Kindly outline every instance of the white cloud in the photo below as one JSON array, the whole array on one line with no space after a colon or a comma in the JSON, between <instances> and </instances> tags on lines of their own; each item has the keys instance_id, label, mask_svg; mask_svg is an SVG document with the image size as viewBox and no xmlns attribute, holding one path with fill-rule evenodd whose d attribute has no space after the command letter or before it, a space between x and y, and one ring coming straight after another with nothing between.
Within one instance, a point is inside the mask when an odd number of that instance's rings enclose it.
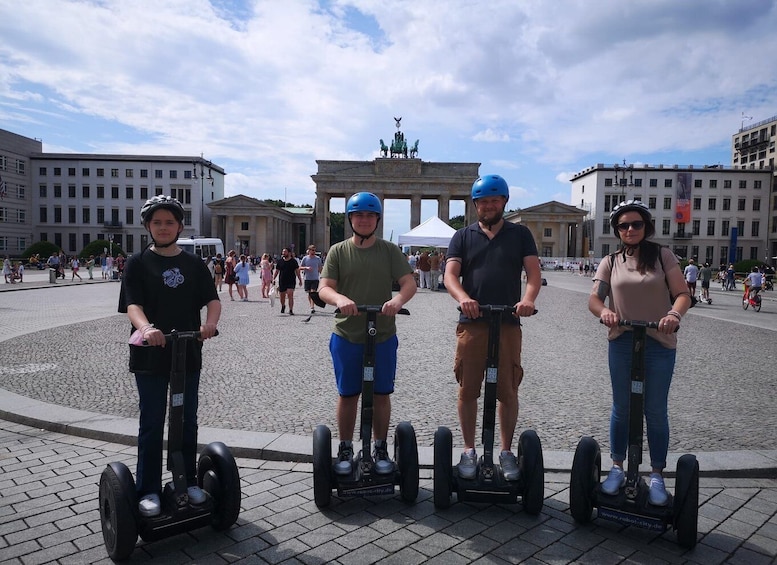
<instances>
[{"instance_id":1,"label":"white cloud","mask_svg":"<svg viewBox=\"0 0 777 565\"><path fill-rule=\"evenodd\" d=\"M472 137L473 141L480 142L510 142L510 137L507 133L501 132L488 128L487 130L481 131L477 133Z\"/></svg>"}]
</instances>

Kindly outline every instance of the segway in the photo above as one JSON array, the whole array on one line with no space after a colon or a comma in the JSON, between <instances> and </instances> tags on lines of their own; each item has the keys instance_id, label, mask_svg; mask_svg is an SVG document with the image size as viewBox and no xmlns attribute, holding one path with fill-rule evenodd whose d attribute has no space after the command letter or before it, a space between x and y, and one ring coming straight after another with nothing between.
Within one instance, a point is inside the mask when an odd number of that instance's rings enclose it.
<instances>
[{"instance_id":1,"label":"segway","mask_svg":"<svg viewBox=\"0 0 777 565\"><path fill-rule=\"evenodd\" d=\"M135 481L128 467L120 462L110 462L101 475L99 489L99 509L104 543L111 560L118 561L126 559L133 553L138 535L147 543L211 524L215 530L225 530L236 522L240 509L241 496L239 473L235 460L225 444L218 442L208 444L198 458L197 483L206 494L206 502L196 506L189 504L185 469L182 451L185 378L186 340L200 339L200 331L173 332L164 335L172 348L172 365L170 377L167 469L172 472L172 481L166 484L161 495L161 513L154 517L142 517L139 512Z\"/></svg>"},{"instance_id":2,"label":"segway","mask_svg":"<svg viewBox=\"0 0 777 565\"><path fill-rule=\"evenodd\" d=\"M608 495L601 490L600 480L601 470L601 452L597 441L591 437L583 437L576 448L570 477L570 510L573 517L578 523L588 523L592 518L592 510L598 507L598 517L626 525L635 526L663 533L671 526L677 533L678 544L684 548L694 548L697 538L699 487L699 463L693 454L681 455L676 468L676 485L674 498L670 493L668 504L662 507L651 505L648 500L649 488L643 477L638 476L642 458L644 400L645 348L648 328L658 328L657 322L621 321L619 325L631 327L633 332L629 426L628 466L626 473L626 482L616 495Z\"/></svg>"},{"instance_id":3,"label":"segway","mask_svg":"<svg viewBox=\"0 0 777 565\"><path fill-rule=\"evenodd\" d=\"M317 425L313 435L313 467L314 503L320 508L330 505L332 490L336 489L338 497L358 497L395 494L395 484L400 487L401 498L408 503L415 501L419 490L419 467L416 437L413 426L405 421L398 424L394 437L394 473L376 474L370 449L372 433L374 388L376 319L383 306L377 305L357 305L358 311L366 314L366 342L363 358L360 431L362 446L350 475L335 475L332 454L331 431L326 425ZM397 314L409 315L409 311L403 308Z\"/></svg>"},{"instance_id":4,"label":"segway","mask_svg":"<svg viewBox=\"0 0 777 565\"><path fill-rule=\"evenodd\" d=\"M489 332L484 394L482 435L483 453L479 460L476 476L470 480L459 476L457 467L452 464L452 435L449 428L442 426L435 431L433 454L433 500L436 508L444 509L450 506L452 493L456 492L458 501L487 502L505 504L521 501L526 512L532 515L540 514L544 500L544 463L540 439L534 430L526 430L520 435L517 451L519 479L511 482L505 479L500 465L494 462L494 449L500 333L503 316L512 315L515 311L514 306L490 305L480 305L481 314L488 318Z\"/></svg>"}]
</instances>

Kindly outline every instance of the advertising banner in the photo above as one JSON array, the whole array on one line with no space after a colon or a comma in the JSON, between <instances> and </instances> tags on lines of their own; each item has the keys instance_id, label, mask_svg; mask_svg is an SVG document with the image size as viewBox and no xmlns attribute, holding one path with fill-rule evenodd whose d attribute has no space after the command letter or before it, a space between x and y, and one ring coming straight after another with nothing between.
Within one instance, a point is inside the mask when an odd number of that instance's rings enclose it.
<instances>
[{"instance_id":1,"label":"advertising banner","mask_svg":"<svg viewBox=\"0 0 777 565\"><path fill-rule=\"evenodd\" d=\"M675 219L677 223L690 223L691 219L691 198L692 174L688 172L678 172L677 177L675 205Z\"/></svg>"}]
</instances>

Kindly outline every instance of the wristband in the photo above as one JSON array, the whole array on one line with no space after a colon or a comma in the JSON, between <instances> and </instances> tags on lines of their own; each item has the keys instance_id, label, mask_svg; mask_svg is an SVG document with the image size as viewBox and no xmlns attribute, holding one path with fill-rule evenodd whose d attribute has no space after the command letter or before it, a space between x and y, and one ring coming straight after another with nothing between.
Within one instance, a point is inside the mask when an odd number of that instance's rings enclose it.
<instances>
[{"instance_id":1,"label":"wristband","mask_svg":"<svg viewBox=\"0 0 777 565\"><path fill-rule=\"evenodd\" d=\"M673 316L677 318L679 322L680 320L681 322L682 317L679 312L678 312L674 310L670 310L667 314L669 316Z\"/></svg>"}]
</instances>

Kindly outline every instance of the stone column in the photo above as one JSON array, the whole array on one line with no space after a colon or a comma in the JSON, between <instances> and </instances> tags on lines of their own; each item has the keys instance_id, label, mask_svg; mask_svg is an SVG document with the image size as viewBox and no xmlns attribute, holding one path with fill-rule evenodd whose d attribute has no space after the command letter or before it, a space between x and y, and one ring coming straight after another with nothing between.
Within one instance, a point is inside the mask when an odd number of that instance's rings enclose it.
<instances>
[{"instance_id":1,"label":"stone column","mask_svg":"<svg viewBox=\"0 0 777 565\"><path fill-rule=\"evenodd\" d=\"M313 234L311 234L318 249L325 251L330 247L329 227L329 202L330 198L328 193L320 190L317 193L315 208L315 229Z\"/></svg>"},{"instance_id":2,"label":"stone column","mask_svg":"<svg viewBox=\"0 0 777 565\"><path fill-rule=\"evenodd\" d=\"M443 221L447 223L450 221L450 198L449 194L440 194L438 200L438 217Z\"/></svg>"},{"instance_id":3,"label":"stone column","mask_svg":"<svg viewBox=\"0 0 777 565\"><path fill-rule=\"evenodd\" d=\"M234 248L235 236L235 214L227 214L225 224L225 235L226 241L224 241L225 249L225 253Z\"/></svg>"},{"instance_id":4,"label":"stone column","mask_svg":"<svg viewBox=\"0 0 777 565\"><path fill-rule=\"evenodd\" d=\"M384 224L382 219L381 219L377 227L376 236L382 238L384 237ZM385 209L384 194L376 192L374 194L377 196L381 203L381 208L383 211L382 217L385 217Z\"/></svg>"},{"instance_id":5,"label":"stone column","mask_svg":"<svg viewBox=\"0 0 777 565\"><path fill-rule=\"evenodd\" d=\"M476 213L473 202L471 198L467 198L465 201L465 224L468 225L474 223L477 219Z\"/></svg>"},{"instance_id":6,"label":"stone column","mask_svg":"<svg viewBox=\"0 0 777 565\"><path fill-rule=\"evenodd\" d=\"M257 255L257 253L261 254L258 247L259 240L258 236L257 227L257 217L253 214L249 216L249 243L248 241L250 255L255 256Z\"/></svg>"},{"instance_id":7,"label":"stone column","mask_svg":"<svg viewBox=\"0 0 777 565\"><path fill-rule=\"evenodd\" d=\"M421 223L421 202L422 200L421 195L413 194L411 197L410 225L411 230L416 227Z\"/></svg>"}]
</instances>

